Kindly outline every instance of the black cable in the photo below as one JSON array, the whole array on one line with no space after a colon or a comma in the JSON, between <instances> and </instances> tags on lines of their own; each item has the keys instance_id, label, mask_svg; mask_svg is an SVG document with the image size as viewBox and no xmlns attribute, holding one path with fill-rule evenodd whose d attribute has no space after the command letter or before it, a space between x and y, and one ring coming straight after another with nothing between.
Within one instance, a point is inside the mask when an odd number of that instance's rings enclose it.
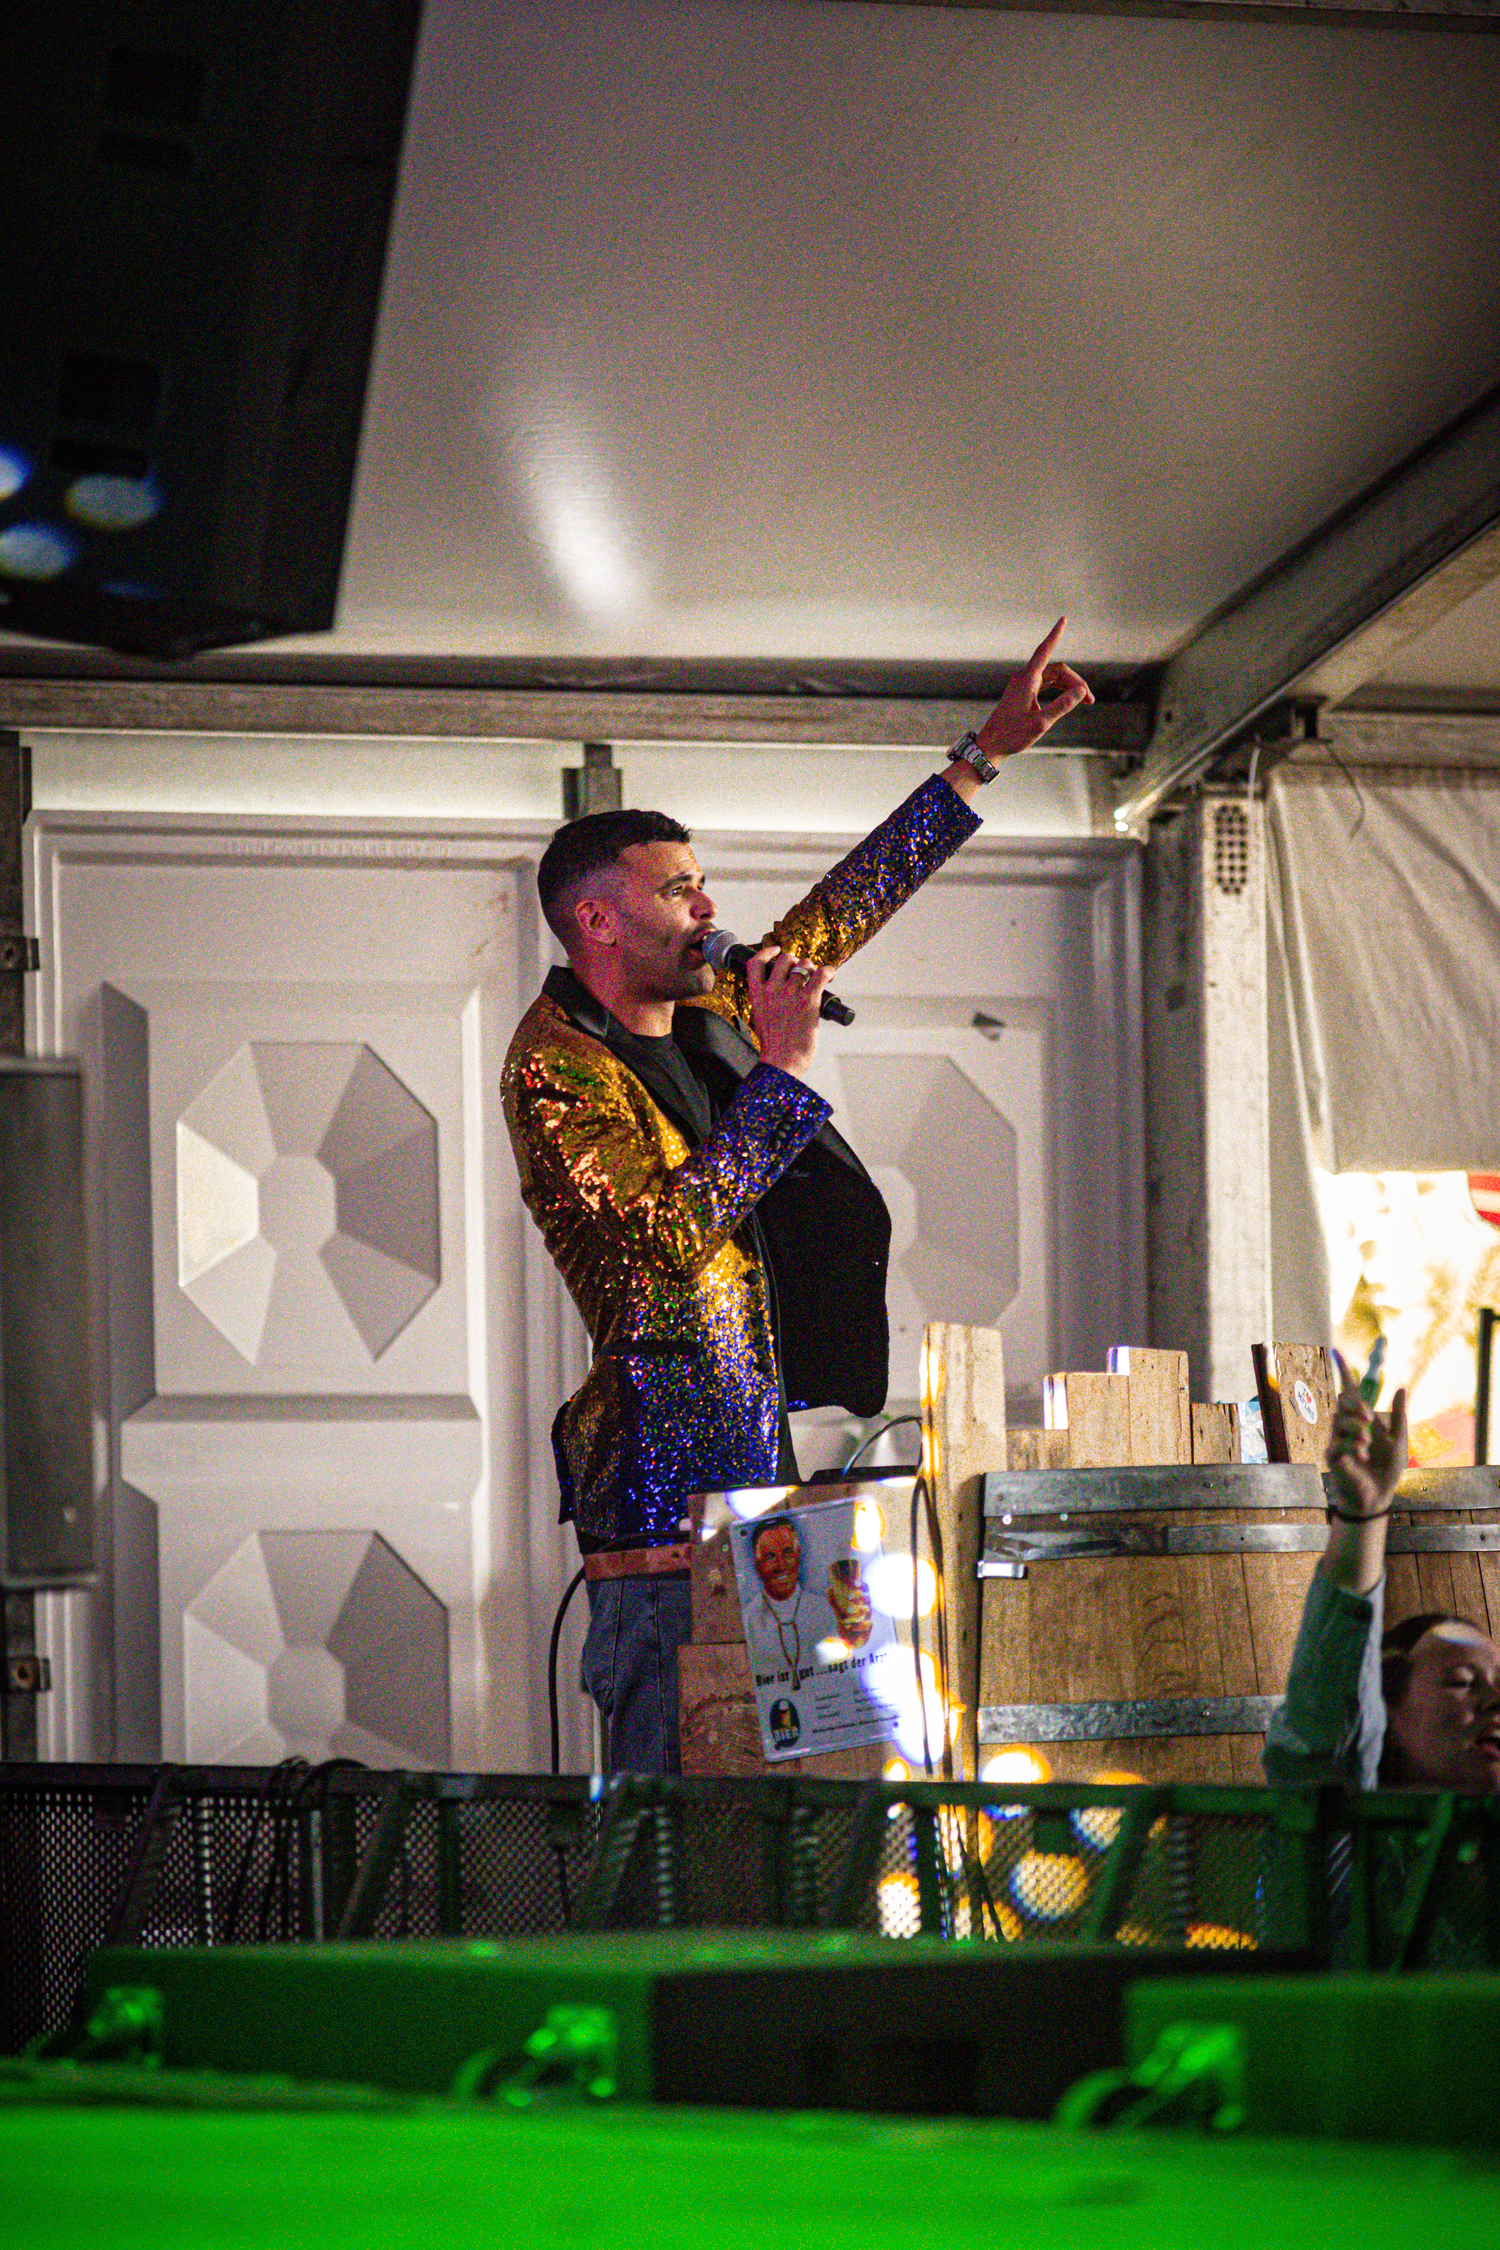
<instances>
[{"instance_id":1,"label":"black cable","mask_svg":"<svg viewBox=\"0 0 1500 2250\"><path fill-rule=\"evenodd\" d=\"M912 1641L917 1695L922 1724L923 1758L926 1775L931 1778L933 1773L925 1691L921 1667L918 1553L918 1509L927 1489L925 1476L920 1472L914 1480L910 1509L909 1544L913 1569L912 1614Z\"/></svg>"},{"instance_id":2,"label":"black cable","mask_svg":"<svg viewBox=\"0 0 1500 2250\"><path fill-rule=\"evenodd\" d=\"M943 1574L943 1545L933 1497L925 1475L920 1470L914 1480L910 1511L909 1539L913 1572L912 1617L913 1657L922 1718L924 1770L930 1779L934 1772L921 1667L918 1552L918 1508L923 1507L936 1586L936 1661L938 1678L944 1702L944 1734L943 1747L945 1774L949 1766L948 1747L947 1686L950 1675Z\"/></svg>"},{"instance_id":3,"label":"black cable","mask_svg":"<svg viewBox=\"0 0 1500 2250\"><path fill-rule=\"evenodd\" d=\"M272 1820L272 1847L268 1867L262 1885L256 1919L256 1940L263 1942L269 1939L272 1908L280 1900L282 1904L282 1937L288 1934L289 1895L283 1888L283 1877L289 1874L290 1845L293 1822L292 1801L310 1770L307 1759L295 1754L279 1762L268 1774L266 1805Z\"/></svg>"},{"instance_id":4,"label":"black cable","mask_svg":"<svg viewBox=\"0 0 1500 2250\"><path fill-rule=\"evenodd\" d=\"M558 1653L564 1621L573 1596L586 1575L585 1566L580 1566L568 1586L557 1608L550 1637L548 1664L551 1770L553 1776L560 1773L560 1721L557 1670Z\"/></svg>"},{"instance_id":5,"label":"black cable","mask_svg":"<svg viewBox=\"0 0 1500 2250\"><path fill-rule=\"evenodd\" d=\"M1325 751L1353 790L1358 806L1358 812L1354 825L1348 832L1347 840L1352 842L1363 826L1366 814L1366 806L1363 793L1352 771L1330 742L1322 741L1317 746Z\"/></svg>"},{"instance_id":6,"label":"black cable","mask_svg":"<svg viewBox=\"0 0 1500 2250\"><path fill-rule=\"evenodd\" d=\"M326 1807L330 1777L338 1771L369 1771L363 1760L341 1753L312 1765L298 1777L291 1791L287 1814L288 1836L303 1816L322 1811ZM288 1852L283 1897L283 1935L289 1934L291 1919L290 1855ZM302 1836L303 1861L310 1858L313 1848L310 1829L304 1829Z\"/></svg>"},{"instance_id":7,"label":"black cable","mask_svg":"<svg viewBox=\"0 0 1500 2250\"><path fill-rule=\"evenodd\" d=\"M841 1474L846 1476L856 1464L862 1454L892 1430L905 1426L922 1429L921 1415L905 1414L891 1417L861 1439L842 1465Z\"/></svg>"},{"instance_id":8,"label":"black cable","mask_svg":"<svg viewBox=\"0 0 1500 2250\"><path fill-rule=\"evenodd\" d=\"M945 1557L941 1526L937 1516L935 1498L924 1481L924 1494L930 1547L936 1587L937 1641L937 1664L944 1701L943 1761L945 1778L952 1778L951 1736L949 1709L952 1674L946 1612Z\"/></svg>"},{"instance_id":9,"label":"black cable","mask_svg":"<svg viewBox=\"0 0 1500 2250\"><path fill-rule=\"evenodd\" d=\"M245 1845L231 1890L226 1916L224 1943L233 1945L242 1896L272 1786L275 1769L271 1768L267 1772L255 1805L249 1836Z\"/></svg>"}]
</instances>

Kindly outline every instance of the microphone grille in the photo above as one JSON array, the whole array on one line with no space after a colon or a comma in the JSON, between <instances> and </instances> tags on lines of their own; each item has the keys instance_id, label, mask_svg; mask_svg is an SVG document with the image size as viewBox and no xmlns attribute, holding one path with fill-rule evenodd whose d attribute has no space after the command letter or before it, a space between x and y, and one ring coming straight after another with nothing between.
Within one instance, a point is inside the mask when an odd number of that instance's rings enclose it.
<instances>
[{"instance_id":1,"label":"microphone grille","mask_svg":"<svg viewBox=\"0 0 1500 2250\"><path fill-rule=\"evenodd\" d=\"M728 965L730 953L740 942L732 933L722 929L714 929L703 942L703 957L716 972Z\"/></svg>"}]
</instances>

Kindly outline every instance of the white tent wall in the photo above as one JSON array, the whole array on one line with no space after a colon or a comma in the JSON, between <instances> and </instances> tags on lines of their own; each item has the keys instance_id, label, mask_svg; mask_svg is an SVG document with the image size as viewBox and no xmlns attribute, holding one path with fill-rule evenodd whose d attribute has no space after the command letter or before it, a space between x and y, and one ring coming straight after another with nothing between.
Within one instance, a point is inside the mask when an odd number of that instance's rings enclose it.
<instances>
[{"instance_id":1,"label":"white tent wall","mask_svg":"<svg viewBox=\"0 0 1500 2250\"><path fill-rule=\"evenodd\" d=\"M562 818L561 771L580 762L579 745L537 741L63 731L26 727L33 760L33 802L39 811L290 817L521 820L555 823ZM940 750L635 742L610 735L627 805L658 805L694 827L799 834L834 833L871 826L943 761ZM983 800L986 834L1075 837L1100 828L1104 762L1079 755L1036 754L1009 764Z\"/></svg>"},{"instance_id":2,"label":"white tent wall","mask_svg":"<svg viewBox=\"0 0 1500 2250\"><path fill-rule=\"evenodd\" d=\"M1323 1338L1330 1328L1329 1280L1312 1170L1485 1170L1500 1161L1500 788L1495 772L1436 770L1304 770L1292 765L1277 772L1269 791L1268 929L1273 1325L1278 1336Z\"/></svg>"},{"instance_id":3,"label":"white tent wall","mask_svg":"<svg viewBox=\"0 0 1500 2250\"><path fill-rule=\"evenodd\" d=\"M575 1558L556 1517L548 1429L557 1401L581 1379L587 1346L522 1212L494 1096L504 1046L552 951L535 906L534 862L561 809L559 773L579 752L557 744L27 731L36 766L26 902L45 966L33 989L33 1046L84 1054L91 1104L90 1196L101 1461L99 1595L44 1596L38 1622L57 1686L42 1712L44 1754L236 1761L355 1740L373 1761L540 1768L547 1760L546 1634ZM862 1019L826 1090L878 1161L900 1174L882 1086L941 1083L1014 1149L1024 1285L1015 1294L1015 1369L1035 1386L1048 1365L1097 1363L1111 1337L1136 1333L1141 1279L1136 851L1094 833L1096 761L1041 754L1011 763L985 796L981 835L840 982ZM304 1117L257 1178L257 1209L214 1274L274 1236L284 1304L203 1303L181 1243L220 1192L180 1156L204 1099L295 1052L309 1080L366 1047L399 1079L410 1114L428 1122L429 1200L442 1236L416 1311L388 1342L355 1334L315 1271L325 1213L280 1210L275 1168L306 1201L315 1134ZM942 762L939 752L621 745L627 803L659 803L693 821L726 924L755 930ZM334 1561L352 1568L367 1549L407 1607L371 1628L426 1632L422 1689L377 1702L332 1679L325 1641L269 1613L278 1584L300 1618ZM944 1235L975 1245L1004 1202L939 1162L918 1186L959 1198ZM582 1606L563 1644L562 1757L574 1771L593 1756L574 1683ZM926 1318L909 1278L898 1311Z\"/></svg>"}]
</instances>

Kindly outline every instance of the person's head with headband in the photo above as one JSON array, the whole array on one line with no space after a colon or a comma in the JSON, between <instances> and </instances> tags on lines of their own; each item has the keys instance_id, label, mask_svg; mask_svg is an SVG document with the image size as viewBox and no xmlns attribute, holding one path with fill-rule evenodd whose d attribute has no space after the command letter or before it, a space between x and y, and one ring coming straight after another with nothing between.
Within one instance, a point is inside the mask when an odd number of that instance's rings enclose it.
<instances>
[{"instance_id":1,"label":"person's head with headband","mask_svg":"<svg viewBox=\"0 0 1500 2250\"><path fill-rule=\"evenodd\" d=\"M1384 1785L1434 1786L1481 1793L1500 1791L1500 1650L1480 1627L1457 1615L1425 1611L1404 1620L1385 1634L1381 1646L1382 1691L1387 1711L1387 1727L1379 1778Z\"/></svg>"}]
</instances>

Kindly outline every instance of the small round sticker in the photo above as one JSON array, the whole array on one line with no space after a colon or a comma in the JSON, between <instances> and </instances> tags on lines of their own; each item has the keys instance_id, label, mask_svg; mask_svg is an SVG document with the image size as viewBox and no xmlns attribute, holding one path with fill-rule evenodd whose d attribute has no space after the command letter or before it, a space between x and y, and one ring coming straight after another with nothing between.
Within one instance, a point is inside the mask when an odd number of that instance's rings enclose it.
<instances>
[{"instance_id":1,"label":"small round sticker","mask_svg":"<svg viewBox=\"0 0 1500 2250\"><path fill-rule=\"evenodd\" d=\"M1294 1382L1292 1388L1292 1398L1297 1411L1304 1421L1311 1425L1315 1425L1318 1418L1317 1404L1311 1388L1305 1379L1298 1378Z\"/></svg>"}]
</instances>

